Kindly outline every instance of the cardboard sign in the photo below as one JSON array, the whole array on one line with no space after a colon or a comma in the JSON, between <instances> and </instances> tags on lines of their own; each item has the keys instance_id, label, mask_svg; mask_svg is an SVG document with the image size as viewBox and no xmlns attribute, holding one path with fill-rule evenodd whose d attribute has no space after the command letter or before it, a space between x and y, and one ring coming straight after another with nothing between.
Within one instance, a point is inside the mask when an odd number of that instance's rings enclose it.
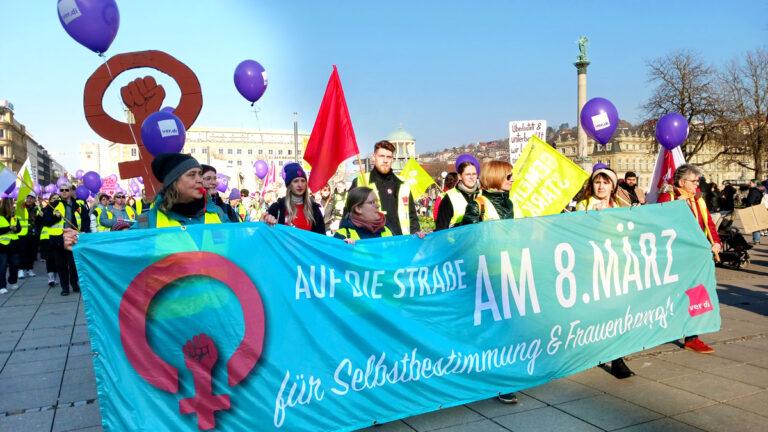
<instances>
[{"instance_id":1,"label":"cardboard sign","mask_svg":"<svg viewBox=\"0 0 768 432\"><path fill-rule=\"evenodd\" d=\"M734 221L733 225L743 233L746 234L761 230L768 229L768 209L761 204L758 204L753 206L741 209L734 210Z\"/></svg>"}]
</instances>

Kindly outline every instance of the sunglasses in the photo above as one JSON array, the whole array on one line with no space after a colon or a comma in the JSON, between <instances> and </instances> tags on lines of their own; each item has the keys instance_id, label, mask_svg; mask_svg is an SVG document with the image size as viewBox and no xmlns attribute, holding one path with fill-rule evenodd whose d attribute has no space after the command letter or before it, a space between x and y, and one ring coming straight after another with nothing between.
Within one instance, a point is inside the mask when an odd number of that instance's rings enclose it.
<instances>
[{"instance_id":1,"label":"sunglasses","mask_svg":"<svg viewBox=\"0 0 768 432\"><path fill-rule=\"evenodd\" d=\"M68 192L71 190L69 189L59 189L60 192Z\"/></svg>"},{"instance_id":2,"label":"sunglasses","mask_svg":"<svg viewBox=\"0 0 768 432\"><path fill-rule=\"evenodd\" d=\"M126 197L121 195L120 195L116 195L115 198L117 199L121 199Z\"/></svg>"}]
</instances>

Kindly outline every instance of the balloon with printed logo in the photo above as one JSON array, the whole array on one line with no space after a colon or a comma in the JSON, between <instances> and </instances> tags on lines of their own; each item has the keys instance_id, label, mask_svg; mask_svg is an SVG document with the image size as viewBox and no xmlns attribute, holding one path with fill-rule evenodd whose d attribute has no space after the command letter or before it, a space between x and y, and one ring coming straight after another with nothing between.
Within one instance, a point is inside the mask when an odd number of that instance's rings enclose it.
<instances>
[{"instance_id":1,"label":"balloon with printed logo","mask_svg":"<svg viewBox=\"0 0 768 432\"><path fill-rule=\"evenodd\" d=\"M263 180L266 176L268 174L269 168L267 163L263 160L257 160L254 164L254 170L255 174L258 178Z\"/></svg>"},{"instance_id":2,"label":"balloon with printed logo","mask_svg":"<svg viewBox=\"0 0 768 432\"><path fill-rule=\"evenodd\" d=\"M78 180L82 179L84 172L82 169L78 169L75 174L75 176Z\"/></svg>"},{"instance_id":3,"label":"balloon with printed logo","mask_svg":"<svg viewBox=\"0 0 768 432\"><path fill-rule=\"evenodd\" d=\"M91 171L87 171L83 176L83 185L93 193L97 193L102 186L102 182L101 178L98 173Z\"/></svg>"},{"instance_id":4,"label":"balloon with printed logo","mask_svg":"<svg viewBox=\"0 0 768 432\"><path fill-rule=\"evenodd\" d=\"M162 153L179 153L184 146L186 133L184 125L178 117L172 113L160 111L152 114L147 117L142 124L141 129L141 135L144 145L154 157Z\"/></svg>"},{"instance_id":5,"label":"balloon with printed logo","mask_svg":"<svg viewBox=\"0 0 768 432\"><path fill-rule=\"evenodd\" d=\"M90 197L90 192L87 187L83 186L85 185L79 185L75 190L75 195L77 199L81 200L85 200Z\"/></svg>"},{"instance_id":6,"label":"balloon with printed logo","mask_svg":"<svg viewBox=\"0 0 768 432\"><path fill-rule=\"evenodd\" d=\"M466 153L460 155L456 158L455 165L455 169L458 169L459 166L465 162L470 162L476 169L478 175L480 175L480 164L476 157L471 154Z\"/></svg>"},{"instance_id":7,"label":"balloon with printed logo","mask_svg":"<svg viewBox=\"0 0 768 432\"><path fill-rule=\"evenodd\" d=\"M668 150L672 150L685 142L688 135L689 126L685 117L678 113L670 113L661 117L656 124L655 135L658 142Z\"/></svg>"},{"instance_id":8,"label":"balloon with printed logo","mask_svg":"<svg viewBox=\"0 0 768 432\"><path fill-rule=\"evenodd\" d=\"M253 60L246 60L237 65L234 75L234 83L239 93L247 100L251 102L251 105L261 98L266 90L268 83L266 69L260 64Z\"/></svg>"},{"instance_id":9,"label":"balloon with printed logo","mask_svg":"<svg viewBox=\"0 0 768 432\"><path fill-rule=\"evenodd\" d=\"M89 49L99 54L106 52L116 37L120 22L119 10L115 0L58 0L57 6L60 23L68 34L79 43Z\"/></svg>"},{"instance_id":10,"label":"balloon with printed logo","mask_svg":"<svg viewBox=\"0 0 768 432\"><path fill-rule=\"evenodd\" d=\"M580 122L587 135L602 145L607 144L611 139L618 126L619 120L619 116L616 108L608 99L598 97L589 100L583 107L580 114Z\"/></svg>"}]
</instances>

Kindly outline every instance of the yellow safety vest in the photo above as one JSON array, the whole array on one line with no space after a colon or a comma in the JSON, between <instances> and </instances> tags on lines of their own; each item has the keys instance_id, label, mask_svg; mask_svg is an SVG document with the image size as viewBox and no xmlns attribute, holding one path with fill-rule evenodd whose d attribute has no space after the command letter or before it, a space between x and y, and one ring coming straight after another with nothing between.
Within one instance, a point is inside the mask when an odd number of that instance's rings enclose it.
<instances>
[{"instance_id":1,"label":"yellow safety vest","mask_svg":"<svg viewBox=\"0 0 768 432\"><path fill-rule=\"evenodd\" d=\"M10 237L11 241L15 241L19 239L19 233L17 232L9 232ZM14 215L11 219L10 224L11 227L16 227L17 225L17 220L15 216Z\"/></svg>"},{"instance_id":2,"label":"yellow safety vest","mask_svg":"<svg viewBox=\"0 0 768 432\"><path fill-rule=\"evenodd\" d=\"M344 238L348 238L354 240L359 240L360 238L359 234L356 229L344 227L336 231L336 233L344 237ZM385 226L383 231L380 237L389 237L393 235L390 229Z\"/></svg>"},{"instance_id":3,"label":"yellow safety vest","mask_svg":"<svg viewBox=\"0 0 768 432\"><path fill-rule=\"evenodd\" d=\"M40 236L40 240L49 240L50 232L49 234L50 228L51 227L43 226L41 230Z\"/></svg>"},{"instance_id":4,"label":"yellow safety vest","mask_svg":"<svg viewBox=\"0 0 768 432\"><path fill-rule=\"evenodd\" d=\"M20 226L20 230L18 234L19 237L23 237L27 235L28 234L29 222L29 216L28 209L24 206L23 211L24 217L18 219Z\"/></svg>"},{"instance_id":5,"label":"yellow safety vest","mask_svg":"<svg viewBox=\"0 0 768 432\"><path fill-rule=\"evenodd\" d=\"M237 212L241 222L246 220L247 213L246 210L245 206L242 202L238 204L237 208Z\"/></svg>"},{"instance_id":6,"label":"yellow safety vest","mask_svg":"<svg viewBox=\"0 0 768 432\"><path fill-rule=\"evenodd\" d=\"M97 232L102 232L109 231L111 227L107 227L101 224L100 219L101 214L103 210L106 210L106 208L97 207L94 211L96 218ZM114 216L107 209L107 215L108 219L110 219Z\"/></svg>"},{"instance_id":7,"label":"yellow safety vest","mask_svg":"<svg viewBox=\"0 0 768 432\"><path fill-rule=\"evenodd\" d=\"M50 227L48 231L50 236L58 236L63 235L64 224L65 224L64 220L66 215L66 211L64 206L62 202L59 202L53 211L58 211L61 215L61 219L55 224Z\"/></svg>"},{"instance_id":8,"label":"yellow safety vest","mask_svg":"<svg viewBox=\"0 0 768 432\"><path fill-rule=\"evenodd\" d=\"M12 240L13 239L10 231L6 233L1 235L0 236L0 243L4 246L8 246ZM8 221L4 216L0 216L0 228L9 228L10 226L9 222ZM5 275L2 276L5 277Z\"/></svg>"},{"instance_id":9,"label":"yellow safety vest","mask_svg":"<svg viewBox=\"0 0 768 432\"><path fill-rule=\"evenodd\" d=\"M476 197L475 201L478 202L481 218L482 221L495 220L500 220L500 216L495 208L494 204L486 197L481 195Z\"/></svg>"},{"instance_id":10,"label":"yellow safety vest","mask_svg":"<svg viewBox=\"0 0 768 432\"><path fill-rule=\"evenodd\" d=\"M406 182L402 182L399 187L397 202L397 206L398 220L400 224L401 230L404 235L410 234L410 216L409 212L410 196L410 187ZM367 172L359 175L357 179L357 187L363 186L371 188L379 199L380 202L380 196L376 184L370 181L370 172Z\"/></svg>"},{"instance_id":11,"label":"yellow safety vest","mask_svg":"<svg viewBox=\"0 0 768 432\"><path fill-rule=\"evenodd\" d=\"M453 214L448 227L453 227L460 224L463 220L468 202L464 196L460 191L455 188L452 188L443 195L443 201L447 197L451 202L453 209ZM443 205L442 200L440 205Z\"/></svg>"},{"instance_id":12,"label":"yellow safety vest","mask_svg":"<svg viewBox=\"0 0 768 432\"><path fill-rule=\"evenodd\" d=\"M181 223L175 220L168 218L166 214L158 210L157 213L156 224L156 228L175 227L182 226ZM218 215L219 214L206 212L204 218L204 224L217 224L222 223Z\"/></svg>"}]
</instances>

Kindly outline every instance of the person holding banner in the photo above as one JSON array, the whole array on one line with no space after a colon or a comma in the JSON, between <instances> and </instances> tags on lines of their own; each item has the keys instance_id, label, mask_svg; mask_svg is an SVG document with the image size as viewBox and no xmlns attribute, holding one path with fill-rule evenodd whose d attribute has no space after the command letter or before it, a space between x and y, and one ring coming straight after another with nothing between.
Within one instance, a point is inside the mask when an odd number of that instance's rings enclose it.
<instances>
[{"instance_id":1,"label":"person holding banner","mask_svg":"<svg viewBox=\"0 0 768 432\"><path fill-rule=\"evenodd\" d=\"M158 192L154 205L150 210L139 216L132 228L153 228L174 227L195 224L216 224L228 221L223 211L212 202L206 199L206 190L203 186L202 171L201 165L191 155L175 153L164 153L156 156L151 165L154 176L162 183L162 189Z\"/></svg>"},{"instance_id":2,"label":"person holding banner","mask_svg":"<svg viewBox=\"0 0 768 432\"><path fill-rule=\"evenodd\" d=\"M705 202L698 188L699 180L703 172L693 164L683 164L676 168L673 179L674 185L659 194L657 202L661 203L676 200L685 200L710 244L712 252L716 258L723 247L715 225L710 215ZM696 335L684 337L684 349L702 353L711 353L715 350L707 345Z\"/></svg>"},{"instance_id":3,"label":"person holding banner","mask_svg":"<svg viewBox=\"0 0 768 432\"><path fill-rule=\"evenodd\" d=\"M344 211L347 216L342 219L339 228L334 235L335 238L342 239L349 244L354 244L356 240L372 238L387 237L392 236L392 232L386 225L386 217L379 209L379 203L378 198L373 190L367 187L358 187L351 189L348 193Z\"/></svg>"},{"instance_id":4,"label":"person holding banner","mask_svg":"<svg viewBox=\"0 0 768 432\"><path fill-rule=\"evenodd\" d=\"M286 189L286 196L279 199L269 207L262 220L271 226L276 224L287 225L325 235L325 224L320 205L313 200L307 185L307 175L299 163L288 163L284 167Z\"/></svg>"},{"instance_id":5,"label":"person holding banner","mask_svg":"<svg viewBox=\"0 0 768 432\"><path fill-rule=\"evenodd\" d=\"M576 208L577 211L598 210L609 208L622 207L630 206L629 201L623 206L617 199L618 190L617 186L618 178L615 172L609 168L605 167L600 167L591 174L589 182L584 192L584 199L577 203Z\"/></svg>"},{"instance_id":6,"label":"person holding banner","mask_svg":"<svg viewBox=\"0 0 768 432\"><path fill-rule=\"evenodd\" d=\"M585 199L579 202L576 206L577 211L582 211L599 210L608 208L627 207L631 206L630 201L621 201L617 199L618 187L617 188L618 178L615 172L609 168L605 167L601 167L594 170L591 176L585 192ZM619 379L624 379L635 375L622 358L612 360L610 368L610 373L615 377Z\"/></svg>"},{"instance_id":7,"label":"person holding banner","mask_svg":"<svg viewBox=\"0 0 768 432\"><path fill-rule=\"evenodd\" d=\"M392 170L392 163L395 150L395 146L389 141L384 140L376 143L374 147L374 169L370 172L360 174L352 183L351 188L362 186L370 187L377 195L388 224L394 235L407 235L413 233L422 233L414 201L409 185L396 176Z\"/></svg>"},{"instance_id":8,"label":"person holding banner","mask_svg":"<svg viewBox=\"0 0 768 432\"><path fill-rule=\"evenodd\" d=\"M18 247L18 234L20 227L14 216L14 202L12 198L4 198L0 204L0 294L4 294L8 292L7 288L13 289L17 289L18 275L19 252ZM6 281L6 270L8 275Z\"/></svg>"},{"instance_id":9,"label":"person holding banner","mask_svg":"<svg viewBox=\"0 0 768 432\"><path fill-rule=\"evenodd\" d=\"M512 184L512 165L505 161L489 161L482 166L482 174L480 181L482 192L473 200L468 203L461 224L467 225L490 220L510 219L514 218L513 204L509 196L509 191Z\"/></svg>"},{"instance_id":10,"label":"person holding banner","mask_svg":"<svg viewBox=\"0 0 768 432\"><path fill-rule=\"evenodd\" d=\"M443 230L461 224L468 204L469 202L473 202L480 192L477 169L472 161L464 161L457 166L458 182L455 187L446 191L440 202L437 213L435 231Z\"/></svg>"},{"instance_id":11,"label":"person holding banner","mask_svg":"<svg viewBox=\"0 0 768 432\"><path fill-rule=\"evenodd\" d=\"M230 222L240 222L239 218L235 210L229 204L225 203L218 193L217 186L217 171L213 166L202 164L202 172L203 186L206 190L210 200L218 206L225 214Z\"/></svg>"}]
</instances>

